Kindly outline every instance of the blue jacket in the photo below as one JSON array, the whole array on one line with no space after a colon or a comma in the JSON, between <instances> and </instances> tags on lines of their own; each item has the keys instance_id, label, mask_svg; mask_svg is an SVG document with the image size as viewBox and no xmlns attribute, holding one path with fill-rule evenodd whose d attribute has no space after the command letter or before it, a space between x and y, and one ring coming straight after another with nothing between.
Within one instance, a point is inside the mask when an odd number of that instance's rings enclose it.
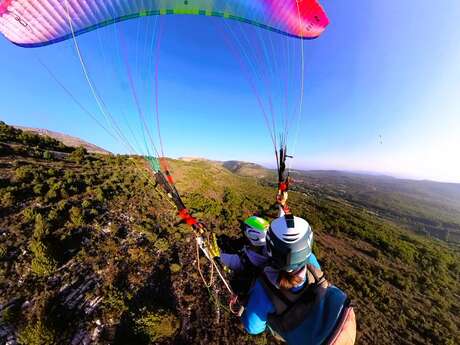
<instances>
[{"instance_id":1,"label":"blue jacket","mask_svg":"<svg viewBox=\"0 0 460 345\"><path fill-rule=\"evenodd\" d=\"M314 312L306 316L304 322L297 328L287 334L279 334L286 340L289 345L312 345L322 343L329 335L336 323L343 305L347 297L341 290L331 286L327 291L327 297L314 308ZM250 292L249 299L244 313L242 316L242 321L245 328L248 333L254 335L264 332L268 324L268 315L275 312L275 308L264 288L258 279ZM308 263L319 269L320 266L315 256L312 254L309 259ZM320 316L333 314L326 320ZM295 289L300 290L302 286ZM329 311L334 311L331 313L326 313ZM313 328L316 331L312 332Z\"/></svg>"}]
</instances>

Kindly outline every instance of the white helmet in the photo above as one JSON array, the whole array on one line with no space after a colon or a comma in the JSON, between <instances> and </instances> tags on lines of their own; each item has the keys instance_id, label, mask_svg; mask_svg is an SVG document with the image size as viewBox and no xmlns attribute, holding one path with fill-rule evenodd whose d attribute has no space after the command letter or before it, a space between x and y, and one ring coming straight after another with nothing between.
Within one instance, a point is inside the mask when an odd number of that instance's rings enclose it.
<instances>
[{"instance_id":1,"label":"white helmet","mask_svg":"<svg viewBox=\"0 0 460 345\"><path fill-rule=\"evenodd\" d=\"M293 271L305 265L312 251L313 233L309 224L305 219L288 214L272 221L267 236L267 250L272 262L272 265L279 269L287 271Z\"/></svg>"},{"instance_id":2,"label":"white helmet","mask_svg":"<svg viewBox=\"0 0 460 345\"><path fill-rule=\"evenodd\" d=\"M262 218L256 216L252 216L248 218L244 221L246 226L244 232L246 237L248 238L252 245L257 246L264 246L266 243L266 237L267 231L269 227L269 222Z\"/></svg>"}]
</instances>

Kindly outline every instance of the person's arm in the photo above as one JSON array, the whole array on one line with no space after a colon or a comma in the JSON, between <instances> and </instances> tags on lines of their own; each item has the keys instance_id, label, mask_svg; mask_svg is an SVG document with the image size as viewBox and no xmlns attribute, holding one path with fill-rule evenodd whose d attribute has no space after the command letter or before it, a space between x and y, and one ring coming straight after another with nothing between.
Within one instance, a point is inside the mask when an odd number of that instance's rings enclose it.
<instances>
[{"instance_id":1,"label":"person's arm","mask_svg":"<svg viewBox=\"0 0 460 345\"><path fill-rule=\"evenodd\" d=\"M285 214L283 207L280 205L278 205L278 217L283 217Z\"/></svg>"},{"instance_id":2,"label":"person's arm","mask_svg":"<svg viewBox=\"0 0 460 345\"><path fill-rule=\"evenodd\" d=\"M268 315L274 312L275 310L273 305L266 293L260 282L256 280L256 282L250 293L249 299L244 312L241 318L244 327L247 332L252 335L256 335L264 332L267 325Z\"/></svg>"},{"instance_id":3,"label":"person's arm","mask_svg":"<svg viewBox=\"0 0 460 345\"><path fill-rule=\"evenodd\" d=\"M233 254L221 253L220 256L220 262L226 267L227 267L233 271L238 272L238 271L242 271L244 267L243 266L241 260L241 259L238 254Z\"/></svg>"},{"instance_id":4,"label":"person's arm","mask_svg":"<svg viewBox=\"0 0 460 345\"><path fill-rule=\"evenodd\" d=\"M286 191L279 194L277 196L277 198L276 198L279 211L278 217L283 217L285 214L286 213L284 207L285 209L288 197L288 192Z\"/></svg>"}]
</instances>

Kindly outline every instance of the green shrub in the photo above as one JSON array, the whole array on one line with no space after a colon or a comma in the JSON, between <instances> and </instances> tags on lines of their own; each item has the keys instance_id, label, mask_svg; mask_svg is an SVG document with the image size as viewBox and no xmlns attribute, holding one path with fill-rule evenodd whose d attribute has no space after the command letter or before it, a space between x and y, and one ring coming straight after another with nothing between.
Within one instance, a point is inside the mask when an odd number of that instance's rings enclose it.
<instances>
[{"instance_id":1,"label":"green shrub","mask_svg":"<svg viewBox=\"0 0 460 345\"><path fill-rule=\"evenodd\" d=\"M28 223L36 219L37 214L34 208L31 207L29 208L24 209L23 214L23 220Z\"/></svg>"},{"instance_id":2,"label":"green shrub","mask_svg":"<svg viewBox=\"0 0 460 345\"><path fill-rule=\"evenodd\" d=\"M46 150L45 152L44 150L43 157L43 158L47 160L51 160L53 157L52 153L50 151Z\"/></svg>"},{"instance_id":3,"label":"green shrub","mask_svg":"<svg viewBox=\"0 0 460 345\"><path fill-rule=\"evenodd\" d=\"M12 324L16 322L20 318L21 314L21 304L19 303L14 303L14 304L10 306L2 311L2 318L4 322L8 324Z\"/></svg>"},{"instance_id":4,"label":"green shrub","mask_svg":"<svg viewBox=\"0 0 460 345\"><path fill-rule=\"evenodd\" d=\"M55 185L46 193L45 198L47 202L54 201L58 198L58 193L56 192L60 189L55 187L57 186Z\"/></svg>"},{"instance_id":5,"label":"green shrub","mask_svg":"<svg viewBox=\"0 0 460 345\"><path fill-rule=\"evenodd\" d=\"M161 252L165 252L169 250L170 247L168 241L165 239L161 238L157 240L156 241L154 244L155 249L156 249Z\"/></svg>"},{"instance_id":6,"label":"green shrub","mask_svg":"<svg viewBox=\"0 0 460 345\"><path fill-rule=\"evenodd\" d=\"M24 166L17 168L15 171L15 179L20 182L29 182L33 179L34 175L32 167L28 166Z\"/></svg>"},{"instance_id":7,"label":"green shrub","mask_svg":"<svg viewBox=\"0 0 460 345\"><path fill-rule=\"evenodd\" d=\"M80 208L76 207L72 207L69 212L69 217L71 222L74 226L79 227L83 226L85 222L84 219L84 217Z\"/></svg>"},{"instance_id":8,"label":"green shrub","mask_svg":"<svg viewBox=\"0 0 460 345\"><path fill-rule=\"evenodd\" d=\"M8 207L12 207L14 204L16 200L16 199L13 193L9 192L2 192L0 198L0 206L3 207L7 208Z\"/></svg>"},{"instance_id":9,"label":"green shrub","mask_svg":"<svg viewBox=\"0 0 460 345\"><path fill-rule=\"evenodd\" d=\"M45 194L46 188L44 184L40 183L35 183L33 187L33 192L38 196L43 196Z\"/></svg>"},{"instance_id":10,"label":"green shrub","mask_svg":"<svg viewBox=\"0 0 460 345\"><path fill-rule=\"evenodd\" d=\"M164 341L170 338L175 335L180 326L180 322L177 317L170 313L164 312L166 311L158 310L160 311L147 313L136 320L135 321L135 330L137 334L143 335L147 337L149 341L154 343L160 341Z\"/></svg>"},{"instance_id":11,"label":"green shrub","mask_svg":"<svg viewBox=\"0 0 460 345\"><path fill-rule=\"evenodd\" d=\"M54 208L48 212L47 219L50 223L56 223L60 218L61 212L58 210Z\"/></svg>"},{"instance_id":12,"label":"green shrub","mask_svg":"<svg viewBox=\"0 0 460 345\"><path fill-rule=\"evenodd\" d=\"M173 263L173 264L170 265L170 271L173 273L177 273L181 271L182 269L181 265Z\"/></svg>"},{"instance_id":13,"label":"green shrub","mask_svg":"<svg viewBox=\"0 0 460 345\"><path fill-rule=\"evenodd\" d=\"M81 147L76 148L69 156L70 159L75 162L80 164L81 163L83 162L87 153L86 149L84 147L80 146Z\"/></svg>"},{"instance_id":14,"label":"green shrub","mask_svg":"<svg viewBox=\"0 0 460 345\"><path fill-rule=\"evenodd\" d=\"M96 200L102 203L105 199L105 194L103 190L99 187L97 189L96 187L95 194Z\"/></svg>"},{"instance_id":15,"label":"green shrub","mask_svg":"<svg viewBox=\"0 0 460 345\"><path fill-rule=\"evenodd\" d=\"M57 207L58 205L58 210L61 211L65 211L67 209L68 205L68 201L64 200L62 200L58 202Z\"/></svg>"},{"instance_id":16,"label":"green shrub","mask_svg":"<svg viewBox=\"0 0 460 345\"><path fill-rule=\"evenodd\" d=\"M48 224L41 214L35 215L35 224L34 228L33 237L30 242L29 247L33 254L33 257L31 265L32 272L40 276L46 276L50 274L54 271L56 267L56 263L50 254L49 249L44 242L44 238L48 235L49 231L49 226Z\"/></svg>"},{"instance_id":17,"label":"green shrub","mask_svg":"<svg viewBox=\"0 0 460 345\"><path fill-rule=\"evenodd\" d=\"M42 239L44 236L48 235L49 227L49 225L41 214L37 214L35 217L34 233L33 234L34 238L38 239Z\"/></svg>"},{"instance_id":18,"label":"green shrub","mask_svg":"<svg viewBox=\"0 0 460 345\"><path fill-rule=\"evenodd\" d=\"M99 211L97 209L93 208L92 207L89 211L90 218L91 217L95 217L99 215Z\"/></svg>"},{"instance_id":19,"label":"green shrub","mask_svg":"<svg viewBox=\"0 0 460 345\"><path fill-rule=\"evenodd\" d=\"M40 320L34 323L31 323L24 328L18 335L18 343L22 345L52 345L56 344L55 337L56 339L54 332L50 329Z\"/></svg>"},{"instance_id":20,"label":"green shrub","mask_svg":"<svg viewBox=\"0 0 460 345\"><path fill-rule=\"evenodd\" d=\"M124 294L116 289L114 288L110 288L106 294L106 295L103 301L103 308L108 311L118 313L116 314L121 314L128 309L124 301Z\"/></svg>"},{"instance_id":21,"label":"green shrub","mask_svg":"<svg viewBox=\"0 0 460 345\"><path fill-rule=\"evenodd\" d=\"M50 256L49 251L45 244L39 239L33 238L29 246L34 256L32 260L31 267L32 272L39 276L47 276L53 272L56 268L56 263L52 257Z\"/></svg>"},{"instance_id":22,"label":"green shrub","mask_svg":"<svg viewBox=\"0 0 460 345\"><path fill-rule=\"evenodd\" d=\"M86 199L86 201L85 199L82 203L82 208L87 209L91 207L92 205L91 200Z\"/></svg>"},{"instance_id":23,"label":"green shrub","mask_svg":"<svg viewBox=\"0 0 460 345\"><path fill-rule=\"evenodd\" d=\"M55 169L51 168L50 167L47 171L47 176L50 178L55 177L59 174L58 173Z\"/></svg>"},{"instance_id":24,"label":"green shrub","mask_svg":"<svg viewBox=\"0 0 460 345\"><path fill-rule=\"evenodd\" d=\"M3 245L1 246L0 247L0 260L3 260L6 256L7 252L7 248Z\"/></svg>"}]
</instances>

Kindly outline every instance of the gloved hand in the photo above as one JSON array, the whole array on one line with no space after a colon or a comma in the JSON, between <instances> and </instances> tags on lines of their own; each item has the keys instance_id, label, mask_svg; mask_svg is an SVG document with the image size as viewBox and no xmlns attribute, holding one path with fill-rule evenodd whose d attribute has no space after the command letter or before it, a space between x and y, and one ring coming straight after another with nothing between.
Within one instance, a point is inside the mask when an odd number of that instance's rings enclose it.
<instances>
[{"instance_id":1,"label":"gloved hand","mask_svg":"<svg viewBox=\"0 0 460 345\"><path fill-rule=\"evenodd\" d=\"M286 205L288 197L288 193L289 192L285 191L277 194L276 198L276 202L283 207Z\"/></svg>"},{"instance_id":2,"label":"gloved hand","mask_svg":"<svg viewBox=\"0 0 460 345\"><path fill-rule=\"evenodd\" d=\"M220 249L217 243L217 238L215 234L216 233L212 233L209 239L209 247L208 249L210 254L212 258L220 257Z\"/></svg>"}]
</instances>

